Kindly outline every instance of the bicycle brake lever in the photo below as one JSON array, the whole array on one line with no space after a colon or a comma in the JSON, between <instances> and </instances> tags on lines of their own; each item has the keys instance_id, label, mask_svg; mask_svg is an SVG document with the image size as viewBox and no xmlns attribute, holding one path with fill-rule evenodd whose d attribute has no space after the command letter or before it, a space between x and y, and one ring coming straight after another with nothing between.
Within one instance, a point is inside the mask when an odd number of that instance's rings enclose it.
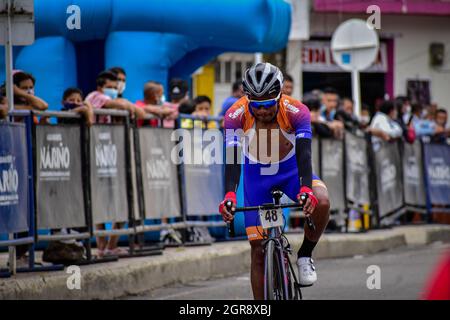
<instances>
[{"instance_id":1,"label":"bicycle brake lever","mask_svg":"<svg viewBox=\"0 0 450 320\"><path fill-rule=\"evenodd\" d=\"M227 226L229 237L233 238L235 236L234 223L234 218L233 221L227 222ZM231 201L227 201L225 204L226 207L229 212L232 212L232 203Z\"/></svg>"}]
</instances>

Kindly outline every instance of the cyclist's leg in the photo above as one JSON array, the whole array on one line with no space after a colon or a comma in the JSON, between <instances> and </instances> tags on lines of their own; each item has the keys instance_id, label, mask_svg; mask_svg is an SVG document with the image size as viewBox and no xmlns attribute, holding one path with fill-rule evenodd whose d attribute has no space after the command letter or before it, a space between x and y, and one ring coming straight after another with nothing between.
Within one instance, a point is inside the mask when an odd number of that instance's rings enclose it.
<instances>
[{"instance_id":1,"label":"cyclist's leg","mask_svg":"<svg viewBox=\"0 0 450 320\"><path fill-rule=\"evenodd\" d=\"M251 282L254 299L259 300L264 299L264 254L261 240L263 239L261 226L257 211L245 212L245 225L246 231L251 247ZM244 206L254 206L273 202L271 194L272 182L270 178L266 176L261 176L260 171L260 166L257 164L246 164L244 167Z\"/></svg>"}]
</instances>

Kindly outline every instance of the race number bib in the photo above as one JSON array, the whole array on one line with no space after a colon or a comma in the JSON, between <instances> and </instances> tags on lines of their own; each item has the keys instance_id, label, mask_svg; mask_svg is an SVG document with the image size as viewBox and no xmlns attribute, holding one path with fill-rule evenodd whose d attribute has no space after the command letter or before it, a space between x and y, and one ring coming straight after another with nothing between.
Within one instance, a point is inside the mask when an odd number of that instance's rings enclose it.
<instances>
[{"instance_id":1,"label":"race number bib","mask_svg":"<svg viewBox=\"0 0 450 320\"><path fill-rule=\"evenodd\" d=\"M284 223L282 211L282 209L260 209L259 212L260 219L262 228L267 229L277 227L282 227Z\"/></svg>"}]
</instances>

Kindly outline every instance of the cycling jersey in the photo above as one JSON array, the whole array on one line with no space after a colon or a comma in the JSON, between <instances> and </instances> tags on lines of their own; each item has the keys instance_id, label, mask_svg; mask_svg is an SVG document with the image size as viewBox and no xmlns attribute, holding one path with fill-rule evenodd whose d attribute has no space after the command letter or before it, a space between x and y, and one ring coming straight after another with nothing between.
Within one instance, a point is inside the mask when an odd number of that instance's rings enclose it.
<instances>
[{"instance_id":1,"label":"cycling jersey","mask_svg":"<svg viewBox=\"0 0 450 320\"><path fill-rule=\"evenodd\" d=\"M310 118L310 114L308 108L300 102L286 95L282 95L280 100L278 112L276 116L281 131L291 142L295 141L295 138L304 138L311 139L312 135ZM248 99L244 96L233 104L233 105L226 113L224 119L224 128L227 129L237 130L242 129L247 134L255 125L255 119L250 112L248 104ZM240 137L234 133L226 130L225 140L226 146L241 145ZM292 153L291 156L296 153Z\"/></svg>"},{"instance_id":2,"label":"cycling jersey","mask_svg":"<svg viewBox=\"0 0 450 320\"><path fill-rule=\"evenodd\" d=\"M255 206L272 202L271 191L275 188L280 190L294 202L300 189L298 165L295 155L296 147L292 148L285 158L276 163L278 166L275 174L267 175L262 174L262 170L274 165L274 162L267 164L261 163L255 160L244 147L243 151L245 156L243 169L244 195L244 206ZM295 138L311 139L312 137L309 109L299 101L282 94L278 107L277 121L283 135L295 146ZM243 146L243 137L234 131L241 129L245 135L254 135L255 119L249 109L247 97L243 97L236 102L227 112L224 119L225 139L226 147ZM249 241L262 239L262 230L257 211L247 211L245 215L245 225ZM319 177L313 174L312 179L312 187L320 186L326 188L325 184L321 181Z\"/></svg>"}]
</instances>

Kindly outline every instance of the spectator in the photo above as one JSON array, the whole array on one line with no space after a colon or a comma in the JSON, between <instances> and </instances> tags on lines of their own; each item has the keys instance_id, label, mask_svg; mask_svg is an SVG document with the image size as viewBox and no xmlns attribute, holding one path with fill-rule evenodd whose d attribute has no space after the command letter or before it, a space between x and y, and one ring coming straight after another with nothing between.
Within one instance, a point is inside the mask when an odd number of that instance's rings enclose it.
<instances>
[{"instance_id":1,"label":"spectator","mask_svg":"<svg viewBox=\"0 0 450 320\"><path fill-rule=\"evenodd\" d=\"M238 80L233 83L232 88L232 95L225 99L222 105L222 108L219 114L221 116L225 116L226 111L238 100L244 95L243 91L242 82L241 80Z\"/></svg>"},{"instance_id":2,"label":"spectator","mask_svg":"<svg viewBox=\"0 0 450 320\"><path fill-rule=\"evenodd\" d=\"M211 108L211 101L209 97L204 95L202 96L198 96L194 99L193 103L194 107L192 114L194 116L202 118L206 118L210 116ZM207 125L207 129L216 128L215 121L209 121L205 127L206 121L200 120L196 120L192 121L192 119L182 119L185 120L182 124L182 128L191 128L195 127L200 128L205 128Z\"/></svg>"},{"instance_id":3,"label":"spectator","mask_svg":"<svg viewBox=\"0 0 450 320\"><path fill-rule=\"evenodd\" d=\"M328 87L324 89L321 99L322 97L321 116L320 114L322 120L327 122L328 127L332 130L334 137L339 138L343 137L344 124L340 120L335 120L337 105L338 107L339 97L337 92L334 88Z\"/></svg>"},{"instance_id":4,"label":"spectator","mask_svg":"<svg viewBox=\"0 0 450 320\"><path fill-rule=\"evenodd\" d=\"M14 101L15 109L19 109L45 111L48 107L48 103L43 100L35 95L35 86L36 80L31 74L20 71L13 74L14 94Z\"/></svg>"},{"instance_id":5,"label":"spectator","mask_svg":"<svg viewBox=\"0 0 450 320\"><path fill-rule=\"evenodd\" d=\"M81 90L77 88L69 88L64 91L63 95L62 106L61 111L71 111L80 114L86 121L89 127L93 124L94 120L93 107L89 102L82 100L84 99L83 94ZM59 123L74 123L73 119L59 119Z\"/></svg>"},{"instance_id":6,"label":"spectator","mask_svg":"<svg viewBox=\"0 0 450 320\"><path fill-rule=\"evenodd\" d=\"M144 86L144 99L136 101L136 106L143 109L147 113L149 113L161 118L169 117L174 118L176 115L176 111L172 108L163 104L164 89L161 83L154 81L148 81ZM152 126L158 126L158 119L153 119L148 122ZM141 126L144 122L140 120L137 125Z\"/></svg>"},{"instance_id":7,"label":"spectator","mask_svg":"<svg viewBox=\"0 0 450 320\"><path fill-rule=\"evenodd\" d=\"M163 126L167 128L175 128L175 121L178 117L178 113L179 113L178 109L181 104L189 99L188 94L188 85L187 81L180 79L173 79L170 81L169 88L170 102L162 104L170 108L174 111L172 115L167 116L163 122Z\"/></svg>"},{"instance_id":8,"label":"spectator","mask_svg":"<svg viewBox=\"0 0 450 320\"><path fill-rule=\"evenodd\" d=\"M381 140L388 141L401 137L403 133L402 129L396 121L397 115L397 111L393 101L389 100L382 103L378 112L374 116L370 125L370 132L373 134L372 141L375 144L379 144Z\"/></svg>"},{"instance_id":9,"label":"spectator","mask_svg":"<svg viewBox=\"0 0 450 320\"><path fill-rule=\"evenodd\" d=\"M6 90L4 85L0 87L0 120L6 118L8 114L8 107L7 103Z\"/></svg>"},{"instance_id":10,"label":"spectator","mask_svg":"<svg viewBox=\"0 0 450 320\"><path fill-rule=\"evenodd\" d=\"M407 115L410 110L407 109L411 107L408 106L408 104L405 108L405 103L402 97L397 97L394 101L395 106L397 111L397 116L396 121L402 129L403 137L408 143L413 143L415 140L416 136L414 128L410 123L404 121L409 118L404 116Z\"/></svg>"},{"instance_id":11,"label":"spectator","mask_svg":"<svg viewBox=\"0 0 450 320\"><path fill-rule=\"evenodd\" d=\"M112 109L127 110L130 112L130 116L134 118L135 112L140 117L145 116L145 111L137 107L126 99L118 98L118 83L117 76L110 71L104 71L99 74L96 80L97 90L89 94L86 98L86 102L92 105L92 109L108 108ZM97 248L99 257L102 257L106 255L123 255L128 253L127 250L118 247L119 236L113 235L108 239L105 237L97 237ZM107 116L99 116L99 123L111 123L111 117ZM121 223L113 223L113 229L120 229L124 225ZM95 227L100 230L105 230L105 224L99 224Z\"/></svg>"},{"instance_id":12,"label":"spectator","mask_svg":"<svg viewBox=\"0 0 450 320\"><path fill-rule=\"evenodd\" d=\"M132 118L134 118L135 113L138 113L138 116L141 117L145 115L145 112L127 100L122 98L118 98L118 83L117 76L113 73L109 71L105 71L100 73L97 77L96 82L97 86L97 90L92 92L86 97L86 101L91 104L94 109L98 109L103 108L125 110L129 111ZM111 117L109 116L99 116L99 123L111 123Z\"/></svg>"},{"instance_id":13,"label":"spectator","mask_svg":"<svg viewBox=\"0 0 450 320\"><path fill-rule=\"evenodd\" d=\"M35 95L35 88L36 80L31 74L21 71L13 73L13 100L15 109L24 110L30 110L43 111L48 108L48 103ZM26 255L28 249L28 245L20 245L16 247L17 266L24 266L28 265L28 259ZM22 232L17 234L19 238L28 237L28 232ZM42 117L40 122L47 122L48 118ZM14 121L21 121L21 117L16 117ZM38 123L37 117L33 117L34 122Z\"/></svg>"},{"instance_id":14,"label":"spectator","mask_svg":"<svg viewBox=\"0 0 450 320\"><path fill-rule=\"evenodd\" d=\"M114 67L108 70L110 71L116 75L118 84L117 88L118 90L118 97L121 98L123 97L123 94L126 89L126 73L124 69L120 67Z\"/></svg>"},{"instance_id":15,"label":"spectator","mask_svg":"<svg viewBox=\"0 0 450 320\"><path fill-rule=\"evenodd\" d=\"M397 107L398 111L398 120L404 123L405 125L408 124L412 114L412 110L410 101L408 97L404 96L397 96L395 100L396 100Z\"/></svg>"},{"instance_id":16,"label":"spectator","mask_svg":"<svg viewBox=\"0 0 450 320\"><path fill-rule=\"evenodd\" d=\"M418 137L427 136L431 136L437 134L442 133L443 129L439 127L437 127L435 122L424 118L426 116L426 112L421 104L415 102L412 106L412 116L409 121L408 125L412 125L414 129L416 134Z\"/></svg>"},{"instance_id":17,"label":"spectator","mask_svg":"<svg viewBox=\"0 0 450 320\"><path fill-rule=\"evenodd\" d=\"M431 104L426 106L424 114L425 114L424 118L429 120L431 121L435 121L436 115L436 113L438 109L438 105L435 103L431 103Z\"/></svg>"},{"instance_id":18,"label":"spectator","mask_svg":"<svg viewBox=\"0 0 450 320\"><path fill-rule=\"evenodd\" d=\"M340 109L336 111L335 119L340 121L343 122L346 129L351 130L359 127L359 122L357 118L354 114L354 106L353 101L349 98L346 97L342 99L342 105Z\"/></svg>"},{"instance_id":19,"label":"spectator","mask_svg":"<svg viewBox=\"0 0 450 320\"><path fill-rule=\"evenodd\" d=\"M320 106L321 106L320 102L319 97L312 93L304 94L304 99L303 101L310 111L311 123L313 131L316 134L320 137L328 138L333 136L333 132L326 122L320 116Z\"/></svg>"},{"instance_id":20,"label":"spectator","mask_svg":"<svg viewBox=\"0 0 450 320\"><path fill-rule=\"evenodd\" d=\"M339 97L337 92L334 88L328 87L324 89L322 97L322 101L321 114L323 118L327 121L331 122L331 121L335 120L335 116L337 108L339 101Z\"/></svg>"},{"instance_id":21,"label":"spectator","mask_svg":"<svg viewBox=\"0 0 450 320\"><path fill-rule=\"evenodd\" d=\"M294 82L292 76L288 74L285 74L284 77L283 81L282 94L289 95L287 96L292 96L294 89Z\"/></svg>"},{"instance_id":22,"label":"spectator","mask_svg":"<svg viewBox=\"0 0 450 320\"><path fill-rule=\"evenodd\" d=\"M360 128L363 129L367 127L369 125L370 121L370 110L369 106L363 103L361 107L361 113L359 121L360 125Z\"/></svg>"},{"instance_id":23,"label":"spectator","mask_svg":"<svg viewBox=\"0 0 450 320\"><path fill-rule=\"evenodd\" d=\"M203 96L198 96L194 99L195 109L193 113L194 116L205 117L205 118L209 116L210 116L211 104L211 100L208 96L202 95Z\"/></svg>"},{"instance_id":24,"label":"spectator","mask_svg":"<svg viewBox=\"0 0 450 320\"><path fill-rule=\"evenodd\" d=\"M194 101L190 100L188 100L180 104L179 109L179 113L182 114L192 114L195 110L195 105Z\"/></svg>"},{"instance_id":25,"label":"spectator","mask_svg":"<svg viewBox=\"0 0 450 320\"><path fill-rule=\"evenodd\" d=\"M446 143L448 137L450 137L450 128L447 127L448 114L446 110L441 108L442 109L437 109L436 113L435 114L435 122L438 129L437 128L438 133L435 134L432 139L433 142L442 143Z\"/></svg>"}]
</instances>

